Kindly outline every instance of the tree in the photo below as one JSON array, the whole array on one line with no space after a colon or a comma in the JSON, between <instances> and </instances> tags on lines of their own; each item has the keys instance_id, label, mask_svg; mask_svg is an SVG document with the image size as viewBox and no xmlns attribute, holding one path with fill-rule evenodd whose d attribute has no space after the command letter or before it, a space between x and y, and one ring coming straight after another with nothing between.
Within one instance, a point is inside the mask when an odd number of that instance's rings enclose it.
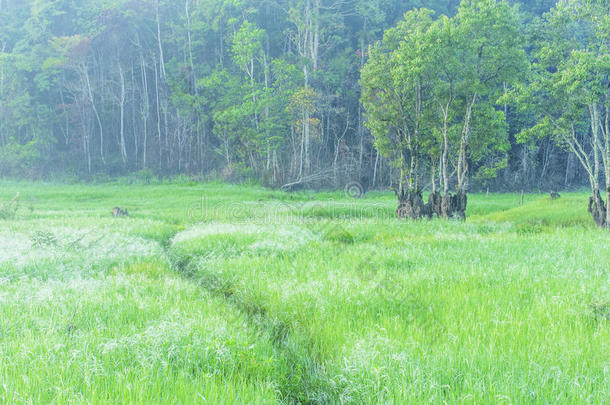
<instances>
[{"instance_id":1,"label":"tree","mask_svg":"<svg viewBox=\"0 0 610 405\"><path fill-rule=\"evenodd\" d=\"M521 44L519 16L516 9L503 2L497 3L493 0L464 0L456 16L451 18L442 16L433 22L430 10L409 11L396 27L386 32L383 43L371 48L371 56L362 73L363 103L367 109L368 125L375 137L378 150L397 164L400 170L397 192L399 203L398 215L414 218L433 215L465 218L469 173L469 167L476 164L480 176L488 177L507 164L504 158L507 148L506 129L504 113L496 105L505 88L517 82L526 67L527 59ZM429 197L427 205L423 204L419 180L425 168L421 160L425 156L430 163L431 172L436 172L435 154L440 154L438 161L442 193L434 191ZM455 166L456 179L455 194L450 194L449 163ZM433 191L436 182L432 174Z\"/></svg>"},{"instance_id":2,"label":"tree","mask_svg":"<svg viewBox=\"0 0 610 405\"><path fill-rule=\"evenodd\" d=\"M463 0L455 18L461 63L460 76L456 85L461 96L463 113L461 126L457 167L457 179L456 194L460 200L464 199L468 187L469 157L468 150L471 142L473 113L477 104L496 105L498 99L503 93L505 87L516 84L521 75L526 69L527 58L523 47L522 28L517 10L506 3L493 0ZM459 215L464 216L465 204L459 207ZM500 110L497 115L503 114Z\"/></svg>"},{"instance_id":3,"label":"tree","mask_svg":"<svg viewBox=\"0 0 610 405\"><path fill-rule=\"evenodd\" d=\"M610 6L607 2L594 0L577 1L569 0L560 3L544 17L534 53L534 78L515 95L521 108L532 110L531 103L534 102L537 123L524 131L521 136L526 138L551 136L558 145L568 148L575 155L587 174L592 194L589 204L589 210L596 224L601 227L610 227L610 54L609 50L610 26ZM605 178L606 202L603 201L600 177Z\"/></svg>"},{"instance_id":4,"label":"tree","mask_svg":"<svg viewBox=\"0 0 610 405\"><path fill-rule=\"evenodd\" d=\"M395 189L399 202L398 215L402 217L419 218L426 215L419 183L421 167L420 160L422 153L421 133L425 110L428 104L427 93L424 89L426 70L431 68L422 46L425 34L432 23L431 11L424 9L406 12L404 20L384 34L383 42L370 48L369 60L362 70L362 102L367 112L367 125L374 137L377 150L393 162L399 169L399 179Z\"/></svg>"}]
</instances>

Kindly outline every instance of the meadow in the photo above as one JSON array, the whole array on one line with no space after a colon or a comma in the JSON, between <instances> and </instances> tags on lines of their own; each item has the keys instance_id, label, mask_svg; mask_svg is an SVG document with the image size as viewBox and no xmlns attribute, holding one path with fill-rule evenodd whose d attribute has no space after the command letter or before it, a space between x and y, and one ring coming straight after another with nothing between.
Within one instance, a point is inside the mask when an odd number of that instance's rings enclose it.
<instances>
[{"instance_id":1,"label":"meadow","mask_svg":"<svg viewBox=\"0 0 610 405\"><path fill-rule=\"evenodd\" d=\"M210 404L255 403L462 403L605 404L610 396L610 233L596 228L586 212L587 193L564 194L558 201L541 194L528 194L521 206L519 194L471 194L466 222L434 220L401 222L394 217L396 202L391 192L370 192L358 200L340 193L297 192L291 194L259 187L208 183L66 185L0 181L0 295L0 403L205 403ZM129 209L129 217L112 217L113 206ZM17 210L6 208L15 194L20 193Z\"/></svg>"}]
</instances>

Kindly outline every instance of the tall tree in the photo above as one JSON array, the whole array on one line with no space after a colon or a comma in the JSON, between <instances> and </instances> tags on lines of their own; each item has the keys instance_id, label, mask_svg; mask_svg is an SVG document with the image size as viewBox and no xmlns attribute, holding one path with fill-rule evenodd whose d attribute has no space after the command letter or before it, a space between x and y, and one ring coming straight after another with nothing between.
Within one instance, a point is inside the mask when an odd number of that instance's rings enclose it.
<instances>
[{"instance_id":1,"label":"tall tree","mask_svg":"<svg viewBox=\"0 0 610 405\"><path fill-rule=\"evenodd\" d=\"M396 162L400 169L400 178L398 183L399 215L415 218L422 216L465 217L470 164L479 165L480 173L493 174L507 162L502 156L507 150L506 128L503 110L496 107L505 87L517 81L527 62L525 52L521 46L519 16L516 9L503 2L497 3L493 0L464 0L456 16L451 18L443 16L433 22L431 11L423 10L409 12L396 28L387 31L382 44L372 48L370 59L362 73L363 101L368 113L368 125L375 137L378 150ZM427 205L423 204L419 182L425 168L422 158L427 156L431 172L435 173L436 165L434 155L440 153L438 164L443 195L437 192L431 194ZM449 164L454 163L456 183L454 196L449 191L451 178L448 171ZM435 181L432 174L432 186L435 191Z\"/></svg>"},{"instance_id":2,"label":"tall tree","mask_svg":"<svg viewBox=\"0 0 610 405\"><path fill-rule=\"evenodd\" d=\"M602 227L610 227L610 67L610 4L599 0L571 1L560 2L557 7L546 14L537 40L534 63L534 79L516 94L522 108L536 113L537 124L523 132L524 137L541 137L549 135L560 145L568 148L576 157L587 174L592 194L589 204L589 211L597 224ZM602 198L602 181L605 181L606 201Z\"/></svg>"}]
</instances>

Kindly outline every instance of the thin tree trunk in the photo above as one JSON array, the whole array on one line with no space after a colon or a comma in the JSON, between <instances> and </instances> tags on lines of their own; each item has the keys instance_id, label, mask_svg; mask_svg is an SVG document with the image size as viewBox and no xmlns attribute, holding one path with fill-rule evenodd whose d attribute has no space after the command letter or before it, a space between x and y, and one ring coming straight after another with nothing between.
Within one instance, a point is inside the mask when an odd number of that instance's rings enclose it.
<instances>
[{"instance_id":1,"label":"thin tree trunk","mask_svg":"<svg viewBox=\"0 0 610 405\"><path fill-rule=\"evenodd\" d=\"M604 141L604 151L602 151L603 162L605 171L606 197L606 225L610 230L610 87L609 87L606 94L605 101L605 121L603 126L600 126Z\"/></svg>"},{"instance_id":2,"label":"thin tree trunk","mask_svg":"<svg viewBox=\"0 0 610 405\"><path fill-rule=\"evenodd\" d=\"M302 163L303 168L300 176L309 174L310 168L310 155L309 151L310 135L310 113L309 108L305 105L303 108L303 148L304 150L302 154L303 155L302 160L305 160ZM305 64L304 68L305 82L305 89L309 88L309 82L307 66Z\"/></svg>"},{"instance_id":3,"label":"thin tree trunk","mask_svg":"<svg viewBox=\"0 0 610 405\"><path fill-rule=\"evenodd\" d=\"M94 99L87 67L83 64L80 65L81 72L85 80L88 98L97 121L98 126L100 134L100 156L103 164L105 165L104 148L104 138L103 127L101 121Z\"/></svg>"},{"instance_id":4,"label":"thin tree trunk","mask_svg":"<svg viewBox=\"0 0 610 405\"><path fill-rule=\"evenodd\" d=\"M124 128L124 109L126 96L125 81L123 70L119 61L118 66L120 82L120 96L119 100L120 116L120 151L122 160L125 165L127 162L127 155L125 139Z\"/></svg>"},{"instance_id":5,"label":"thin tree trunk","mask_svg":"<svg viewBox=\"0 0 610 405\"><path fill-rule=\"evenodd\" d=\"M458 174L458 183L457 190L458 194L463 194L466 190L467 175L468 169L467 153L470 131L470 125L472 114L472 110L477 98L477 92L473 96L472 101L468 103L464 120L464 125L462 130L458 163L457 176Z\"/></svg>"},{"instance_id":6,"label":"thin tree trunk","mask_svg":"<svg viewBox=\"0 0 610 405\"><path fill-rule=\"evenodd\" d=\"M157 39L159 54L159 60L160 76L163 78L166 74L164 62L164 57L162 41L161 36L161 23L159 5L160 0L155 0L155 13L156 21L157 35Z\"/></svg>"},{"instance_id":7,"label":"thin tree trunk","mask_svg":"<svg viewBox=\"0 0 610 405\"><path fill-rule=\"evenodd\" d=\"M449 145L448 140L448 117L450 105L451 101L449 101L443 111L443 126L442 130L443 138L443 145L441 161L441 166L443 186L443 195L447 195L449 190L449 182L447 173Z\"/></svg>"},{"instance_id":8,"label":"thin tree trunk","mask_svg":"<svg viewBox=\"0 0 610 405\"><path fill-rule=\"evenodd\" d=\"M142 113L143 129L143 142L142 151L143 155L142 160L142 165L143 169L147 169L147 152L148 128L147 126L149 114L149 106L148 81L146 72L146 68L143 56L141 54L141 74L143 97L143 103L141 108Z\"/></svg>"},{"instance_id":9,"label":"thin tree trunk","mask_svg":"<svg viewBox=\"0 0 610 405\"><path fill-rule=\"evenodd\" d=\"M372 187L375 187L376 183L377 175L377 170L379 159L379 154L375 149L375 156L376 156L374 165L373 174Z\"/></svg>"},{"instance_id":10,"label":"thin tree trunk","mask_svg":"<svg viewBox=\"0 0 610 405\"><path fill-rule=\"evenodd\" d=\"M160 101L159 92L159 74L156 62L154 62L155 74L155 82L156 104L157 125L158 147L159 163L159 167L161 167L162 157L162 144L161 121Z\"/></svg>"}]
</instances>

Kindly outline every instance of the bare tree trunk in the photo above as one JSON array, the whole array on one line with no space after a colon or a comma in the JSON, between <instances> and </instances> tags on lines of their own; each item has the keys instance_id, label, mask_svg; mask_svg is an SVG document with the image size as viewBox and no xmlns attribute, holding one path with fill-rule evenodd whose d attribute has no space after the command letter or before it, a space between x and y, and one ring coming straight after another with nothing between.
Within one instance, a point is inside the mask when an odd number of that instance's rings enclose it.
<instances>
[{"instance_id":1,"label":"bare tree trunk","mask_svg":"<svg viewBox=\"0 0 610 405\"><path fill-rule=\"evenodd\" d=\"M4 124L3 125L4 120L3 105L0 105L0 145L4 145L7 141L7 137L4 132L3 128ZM4 64L0 63L0 100L4 100ZM2 48L0 49L0 53L3 53L5 51L6 45L2 43ZM2 0L0 0L0 11L2 8ZM61 93L62 97L63 99L63 94Z\"/></svg>"},{"instance_id":2,"label":"bare tree trunk","mask_svg":"<svg viewBox=\"0 0 610 405\"><path fill-rule=\"evenodd\" d=\"M136 91L137 87L135 75L135 67L134 60L132 60L131 71L131 128L133 140L134 150L133 156L134 158L134 166L136 169L139 165L139 137L137 125L136 102Z\"/></svg>"},{"instance_id":3,"label":"bare tree trunk","mask_svg":"<svg viewBox=\"0 0 610 405\"><path fill-rule=\"evenodd\" d=\"M606 92L605 103L605 121L601 129L604 141L604 151L602 151L603 162L605 171L606 197L606 227L610 228L610 86Z\"/></svg>"},{"instance_id":4,"label":"bare tree trunk","mask_svg":"<svg viewBox=\"0 0 610 405\"><path fill-rule=\"evenodd\" d=\"M143 56L141 54L141 76L143 96L142 104L141 108L141 112L143 124L143 144L142 148L143 158L142 165L143 169L147 169L147 152L148 146L147 142L148 138L148 128L147 126L149 114L149 106L148 81L146 72L146 68Z\"/></svg>"},{"instance_id":5,"label":"bare tree trunk","mask_svg":"<svg viewBox=\"0 0 610 405\"><path fill-rule=\"evenodd\" d=\"M568 187L570 183L570 181L572 177L572 169L573 163L572 165L573 155L570 153L568 153L566 164L566 169L564 181L564 187Z\"/></svg>"},{"instance_id":6,"label":"bare tree trunk","mask_svg":"<svg viewBox=\"0 0 610 405\"><path fill-rule=\"evenodd\" d=\"M155 0L155 13L157 33L157 39L159 54L159 60L160 76L163 78L166 74L164 62L164 56L161 35L161 23L159 5L159 0Z\"/></svg>"},{"instance_id":7,"label":"bare tree trunk","mask_svg":"<svg viewBox=\"0 0 610 405\"><path fill-rule=\"evenodd\" d=\"M82 74L86 85L87 95L93 111L96 118L100 134L100 156L103 164L105 165L104 148L104 137L103 128L99 114L94 100L90 79L87 67L83 64L80 65L81 74Z\"/></svg>"},{"instance_id":8,"label":"bare tree trunk","mask_svg":"<svg viewBox=\"0 0 610 405\"><path fill-rule=\"evenodd\" d=\"M538 184L539 188L540 188L547 173L548 167L550 163L552 151L552 146L551 141L547 138L546 143L543 147L544 147L543 160L542 168L539 179Z\"/></svg>"},{"instance_id":9,"label":"bare tree trunk","mask_svg":"<svg viewBox=\"0 0 610 405\"><path fill-rule=\"evenodd\" d=\"M190 5L190 0L185 0L185 14L187 22L187 39L189 55L189 61L191 68L194 68L193 58L192 47L191 28Z\"/></svg>"},{"instance_id":10,"label":"bare tree trunk","mask_svg":"<svg viewBox=\"0 0 610 405\"><path fill-rule=\"evenodd\" d=\"M155 74L155 82L156 104L157 126L158 145L159 167L160 167L162 160L162 144L161 121L160 101L159 90L159 74L156 62L154 62Z\"/></svg>"},{"instance_id":11,"label":"bare tree trunk","mask_svg":"<svg viewBox=\"0 0 610 405\"><path fill-rule=\"evenodd\" d=\"M608 131L609 127L609 112L607 106L606 111L606 130L605 137L606 151L607 161L605 165L605 169L606 173L605 175L606 181L606 227L610 228L610 140L610 136Z\"/></svg>"},{"instance_id":12,"label":"bare tree trunk","mask_svg":"<svg viewBox=\"0 0 610 405\"><path fill-rule=\"evenodd\" d=\"M432 193L436 194L436 181L435 177L436 175L436 171L435 160L436 160L434 156L431 156L431 177Z\"/></svg>"},{"instance_id":13,"label":"bare tree trunk","mask_svg":"<svg viewBox=\"0 0 610 405\"><path fill-rule=\"evenodd\" d=\"M594 159L593 176L593 194L589 204L589 211L592 215L594 220L599 227L610 227L608 209L609 208L608 201L604 205L599 188L600 151L601 152L602 162L607 170L606 160L607 162L606 145L602 146L599 137L599 133L604 131L599 118L599 112L597 104L590 104L588 107L590 115L591 125L591 131L593 143L593 155ZM607 176L605 176L607 189L605 193L610 194L609 184ZM605 169L605 175L607 172Z\"/></svg>"},{"instance_id":14,"label":"bare tree trunk","mask_svg":"<svg viewBox=\"0 0 610 405\"><path fill-rule=\"evenodd\" d=\"M448 120L449 108L450 104L448 102L447 107L443 109L443 126L442 130L443 138L443 145L441 163L442 176L443 186L443 195L447 195L449 191L449 181L447 173L448 159L449 146L448 139Z\"/></svg>"},{"instance_id":15,"label":"bare tree trunk","mask_svg":"<svg viewBox=\"0 0 610 405\"><path fill-rule=\"evenodd\" d=\"M81 101L81 122L83 142L83 151L87 159L87 163L88 173L91 173L92 165L92 161L90 149L90 132L87 123L87 115L85 109L85 104Z\"/></svg>"},{"instance_id":16,"label":"bare tree trunk","mask_svg":"<svg viewBox=\"0 0 610 405\"><path fill-rule=\"evenodd\" d=\"M472 114L472 110L477 99L477 92L473 96L472 101L468 103L466 110L463 127L462 129L457 171L458 181L457 192L458 194L466 192L466 187L468 167L467 154L467 150L470 132L470 125Z\"/></svg>"},{"instance_id":17,"label":"bare tree trunk","mask_svg":"<svg viewBox=\"0 0 610 405\"><path fill-rule=\"evenodd\" d=\"M227 163L227 167L231 170L232 170L232 165L229 147L229 141L225 129L223 129L223 136L224 146L225 158Z\"/></svg>"},{"instance_id":18,"label":"bare tree trunk","mask_svg":"<svg viewBox=\"0 0 610 405\"><path fill-rule=\"evenodd\" d=\"M162 101L163 115L165 142L165 154L167 158L167 166L169 169L171 161L169 152L171 151L169 143L169 130L168 111L167 98L163 96Z\"/></svg>"},{"instance_id":19,"label":"bare tree trunk","mask_svg":"<svg viewBox=\"0 0 610 405\"><path fill-rule=\"evenodd\" d=\"M302 174L306 175L309 174L311 161L310 160L309 144L310 142L310 113L309 108L305 105L303 109L303 133L304 155L304 160ZM307 65L304 66L305 84L305 88L309 88L309 81L308 74ZM303 176L299 176L300 178Z\"/></svg>"},{"instance_id":20,"label":"bare tree trunk","mask_svg":"<svg viewBox=\"0 0 610 405\"><path fill-rule=\"evenodd\" d=\"M124 109L126 96L125 81L123 70L119 61L118 66L120 82L120 95L119 99L120 115L120 151L122 160L125 165L127 162L127 155L125 139L124 128Z\"/></svg>"},{"instance_id":21,"label":"bare tree trunk","mask_svg":"<svg viewBox=\"0 0 610 405\"><path fill-rule=\"evenodd\" d=\"M305 126L305 113L303 110L302 117L303 122L302 125L302 134L301 138L300 155L299 176L298 176L300 181L303 178L304 170L305 148L306 141Z\"/></svg>"},{"instance_id":22,"label":"bare tree trunk","mask_svg":"<svg viewBox=\"0 0 610 405\"><path fill-rule=\"evenodd\" d=\"M379 159L379 153L375 151L375 155L376 157L374 163L373 176L372 183L372 187L374 188L376 184L377 176L377 170Z\"/></svg>"},{"instance_id":23,"label":"bare tree trunk","mask_svg":"<svg viewBox=\"0 0 610 405\"><path fill-rule=\"evenodd\" d=\"M264 100L264 124L267 143L266 141L267 157L266 168L267 174L271 168L272 161L271 156L271 146L269 141L270 137L269 128L269 116L270 112L269 108L269 104L267 100ZM269 90L269 68L267 62L266 52L263 52L263 64L264 80L265 94L267 94ZM272 180L275 184L275 170L273 170L272 176Z\"/></svg>"},{"instance_id":24,"label":"bare tree trunk","mask_svg":"<svg viewBox=\"0 0 610 405\"><path fill-rule=\"evenodd\" d=\"M317 70L318 68L320 33L320 16L321 0L312 0L307 0L306 11L306 18L308 22L309 40L309 50L313 71Z\"/></svg>"}]
</instances>

